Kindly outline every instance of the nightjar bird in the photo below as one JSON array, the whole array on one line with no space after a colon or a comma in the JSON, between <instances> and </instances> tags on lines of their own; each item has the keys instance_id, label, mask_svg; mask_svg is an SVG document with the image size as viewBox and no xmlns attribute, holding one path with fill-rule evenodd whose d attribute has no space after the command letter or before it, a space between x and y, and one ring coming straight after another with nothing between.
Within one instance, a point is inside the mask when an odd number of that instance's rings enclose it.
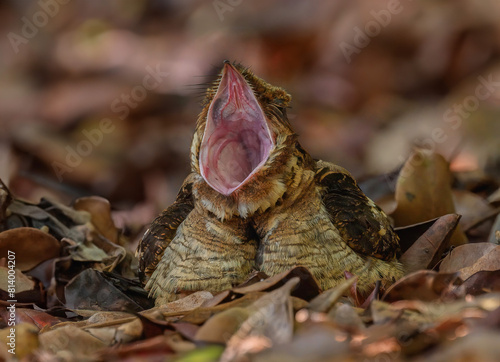
<instances>
[{"instance_id":1,"label":"nightjar bird","mask_svg":"<svg viewBox=\"0 0 500 362\"><path fill-rule=\"evenodd\" d=\"M259 270L271 276L299 265L309 269L323 290L333 287L345 279L344 272L348 271L358 277L358 288L366 292L379 280L387 286L403 275L403 267L399 261L399 240L383 211L364 195L348 171L332 163L313 159L301 146L287 118L286 110L291 101L290 95L282 89L271 85L253 74L248 68L225 61L219 77L206 94L191 145L191 172L185 180L173 205L164 210L152 223L138 247L140 277L147 282L146 287L159 305L194 291L205 290L215 293L241 283L252 270Z\"/></svg>"}]
</instances>

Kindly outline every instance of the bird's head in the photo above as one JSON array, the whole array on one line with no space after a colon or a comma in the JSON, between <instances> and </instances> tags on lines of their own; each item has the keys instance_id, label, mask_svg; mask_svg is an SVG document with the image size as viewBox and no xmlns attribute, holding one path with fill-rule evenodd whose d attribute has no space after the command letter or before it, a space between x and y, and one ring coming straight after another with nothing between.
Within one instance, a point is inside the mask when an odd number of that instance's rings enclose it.
<instances>
[{"instance_id":1,"label":"bird's head","mask_svg":"<svg viewBox=\"0 0 500 362\"><path fill-rule=\"evenodd\" d=\"M200 114L191 150L192 154L192 166L195 172L199 173L210 187L222 195L229 196L241 189L257 177L263 169L270 167L274 156L281 152L295 135L288 121L285 111L291 100L291 96L282 89L271 85L253 74L249 69L225 61L219 76L213 86L207 90L203 111Z\"/></svg>"}]
</instances>

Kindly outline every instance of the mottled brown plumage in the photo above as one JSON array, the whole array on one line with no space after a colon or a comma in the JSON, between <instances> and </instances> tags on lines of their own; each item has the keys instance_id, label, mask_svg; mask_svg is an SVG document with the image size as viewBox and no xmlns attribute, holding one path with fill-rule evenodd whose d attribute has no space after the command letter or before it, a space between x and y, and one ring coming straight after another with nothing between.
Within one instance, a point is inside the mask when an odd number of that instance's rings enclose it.
<instances>
[{"instance_id":1,"label":"mottled brown plumage","mask_svg":"<svg viewBox=\"0 0 500 362\"><path fill-rule=\"evenodd\" d=\"M314 160L300 145L285 115L291 99L284 90L270 85L243 67L226 63L214 87L208 89L204 107L199 117L191 148L191 162L192 172L185 181L175 203L154 220L139 246L140 270L149 280L146 286L160 304L176 298L181 294L199 290L220 291L243 281L252 268L273 275L297 265L303 265L311 271L323 289L333 287L344 279L344 270L359 277L358 286L367 291L379 279L386 285L403 275L403 268L397 260L399 249L398 239L385 215L358 187L356 182L345 169L327 162Z\"/></svg>"}]
</instances>

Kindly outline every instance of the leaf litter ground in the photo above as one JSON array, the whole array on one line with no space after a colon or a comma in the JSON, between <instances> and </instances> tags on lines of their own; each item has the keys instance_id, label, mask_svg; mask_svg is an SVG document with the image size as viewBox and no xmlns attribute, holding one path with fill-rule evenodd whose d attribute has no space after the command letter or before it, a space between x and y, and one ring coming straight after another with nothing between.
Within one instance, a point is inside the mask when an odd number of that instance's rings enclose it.
<instances>
[{"instance_id":1,"label":"leaf litter ground","mask_svg":"<svg viewBox=\"0 0 500 362\"><path fill-rule=\"evenodd\" d=\"M362 295L357 292L355 275L345 272L346 280L333 289L322 291L308 270L300 266L271 277L256 271L242 284L216 295L202 290L157 308L136 278L137 262L127 240L113 222L109 201L99 197L80 198L70 206L44 199L36 204L16 199L3 183L0 187L0 312L3 319L0 332L3 341L8 337L9 300L7 259L9 250L16 254L16 357L23 361L108 361L112 360L153 361L173 360L178 361L393 361L422 361L461 360L496 361L500 353L500 202L498 182L486 177L476 177L475 182L489 183L490 192L475 192L471 184L458 182L463 175L451 174L448 165L440 155L416 149L399 172L394 193L382 188L372 195L393 219L400 238L407 275L384 291L376 285L370 295ZM5 344L0 344L0 357L12 359Z\"/></svg>"}]
</instances>

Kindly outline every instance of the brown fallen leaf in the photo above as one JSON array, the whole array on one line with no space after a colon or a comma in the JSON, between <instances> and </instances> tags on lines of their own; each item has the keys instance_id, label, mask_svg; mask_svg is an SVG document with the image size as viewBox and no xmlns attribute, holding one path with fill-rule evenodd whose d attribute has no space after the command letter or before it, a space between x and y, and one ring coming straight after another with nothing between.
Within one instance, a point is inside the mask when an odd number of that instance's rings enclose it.
<instances>
[{"instance_id":1,"label":"brown fallen leaf","mask_svg":"<svg viewBox=\"0 0 500 362\"><path fill-rule=\"evenodd\" d=\"M99 356L99 360L108 361L126 360L127 359L132 360L136 357L144 360L157 361L165 360L166 356L172 355L174 351L168 342L167 336L161 335L156 337L136 342L126 345L114 346L101 350L96 354Z\"/></svg>"},{"instance_id":2,"label":"brown fallen leaf","mask_svg":"<svg viewBox=\"0 0 500 362\"><path fill-rule=\"evenodd\" d=\"M140 339L143 333L142 325L138 318L129 322L123 324L117 327L113 336L113 344L124 344L132 342ZM87 328L86 330L90 332Z\"/></svg>"},{"instance_id":3,"label":"brown fallen leaf","mask_svg":"<svg viewBox=\"0 0 500 362\"><path fill-rule=\"evenodd\" d=\"M292 292L292 296L294 296L308 301L319 295L320 291L321 291L315 279L307 268L299 266L278 274L259 282L243 287L236 287L231 290L235 293L245 294L258 291L272 291L284 285L290 280L297 277L299 280L298 286Z\"/></svg>"},{"instance_id":4,"label":"brown fallen leaf","mask_svg":"<svg viewBox=\"0 0 500 362\"><path fill-rule=\"evenodd\" d=\"M130 280L122 279L108 273L103 273L93 269L86 269L69 281L65 288L65 292L66 306L71 309L86 309L124 311L133 311L137 312L152 306L152 301L146 297L147 293L138 287L138 283Z\"/></svg>"},{"instance_id":5,"label":"brown fallen leaf","mask_svg":"<svg viewBox=\"0 0 500 362\"><path fill-rule=\"evenodd\" d=\"M85 239L84 231L80 230L79 225L73 225L68 227L65 223L71 220L66 218L62 221L52 214L60 216L60 214L54 210L55 205L43 200L38 204L32 204L15 198L8 207L8 211L10 215L7 220L8 223L12 222L10 229L26 226L30 226L36 228L48 228L49 233L58 240L60 240L65 237L69 238L78 242L83 242ZM43 207L48 207L49 211L42 208Z\"/></svg>"},{"instance_id":6,"label":"brown fallen leaf","mask_svg":"<svg viewBox=\"0 0 500 362\"><path fill-rule=\"evenodd\" d=\"M79 328L72 325L66 325L63 327L59 328L42 333L39 336L41 348L53 353L57 356L71 355L76 359L80 358L84 360L91 354L107 346L104 342Z\"/></svg>"},{"instance_id":7,"label":"brown fallen leaf","mask_svg":"<svg viewBox=\"0 0 500 362\"><path fill-rule=\"evenodd\" d=\"M500 188L498 188L495 192L490 195L487 200L488 200L489 203L496 206L500 206Z\"/></svg>"},{"instance_id":8,"label":"brown fallen leaf","mask_svg":"<svg viewBox=\"0 0 500 362\"><path fill-rule=\"evenodd\" d=\"M363 330L365 326L358 313L355 308L347 304L338 303L338 305L331 309L328 313L329 318L335 323L335 325L351 333L357 333Z\"/></svg>"},{"instance_id":9,"label":"brown fallen leaf","mask_svg":"<svg viewBox=\"0 0 500 362\"><path fill-rule=\"evenodd\" d=\"M211 343L218 343L225 344L241 326L250 315L251 311L249 308L234 307L221 312L208 319L198 331L195 336L195 340Z\"/></svg>"},{"instance_id":10,"label":"brown fallen leaf","mask_svg":"<svg viewBox=\"0 0 500 362\"><path fill-rule=\"evenodd\" d=\"M500 292L500 270L493 271L480 271L474 274L465 280L462 284L458 286L453 290L445 297L454 298L461 298L467 295L471 295L475 296L491 292Z\"/></svg>"},{"instance_id":11,"label":"brown fallen leaf","mask_svg":"<svg viewBox=\"0 0 500 362\"><path fill-rule=\"evenodd\" d=\"M461 227L466 230L492 212L495 209L485 199L469 191L463 190L453 190L453 198L457 214L463 215L460 221Z\"/></svg>"},{"instance_id":12,"label":"brown fallen leaf","mask_svg":"<svg viewBox=\"0 0 500 362\"><path fill-rule=\"evenodd\" d=\"M8 258L8 251L15 252L15 267L22 271L26 271L45 261L59 256L61 247L59 241L49 234L35 228L27 227L21 227L15 229L7 230L0 233L0 258Z\"/></svg>"},{"instance_id":13,"label":"brown fallen leaf","mask_svg":"<svg viewBox=\"0 0 500 362\"><path fill-rule=\"evenodd\" d=\"M199 291L185 297L166 304L159 307L156 307L148 311L145 311L144 314L150 315L154 311L161 313L175 313L188 312L193 310L203 305L204 307L206 302L211 300L215 297L209 292L207 291Z\"/></svg>"},{"instance_id":14,"label":"brown fallen leaf","mask_svg":"<svg viewBox=\"0 0 500 362\"><path fill-rule=\"evenodd\" d=\"M18 270L15 270L15 294L18 294L34 290L36 283L28 277ZM7 297L9 289L13 285L9 283L9 268L0 266L0 292L3 300L12 299L17 299L13 298Z\"/></svg>"},{"instance_id":15,"label":"brown fallen leaf","mask_svg":"<svg viewBox=\"0 0 500 362\"><path fill-rule=\"evenodd\" d=\"M407 299L425 301L430 301L439 300L443 294L453 288L455 282L460 281L458 275L455 273L449 273L437 272L429 270L419 270L404 277L399 280L388 289L382 298L383 301L390 302Z\"/></svg>"},{"instance_id":16,"label":"brown fallen leaf","mask_svg":"<svg viewBox=\"0 0 500 362\"><path fill-rule=\"evenodd\" d=\"M4 223L7 217L7 209L13 199L12 195L10 191L1 179L0 180L0 232L5 230L3 229L5 229Z\"/></svg>"},{"instance_id":17,"label":"brown fallen leaf","mask_svg":"<svg viewBox=\"0 0 500 362\"><path fill-rule=\"evenodd\" d=\"M201 305L204 307L212 307L220 304L229 302L232 300L236 299L237 295L231 290L226 290L219 293L212 298L206 301Z\"/></svg>"},{"instance_id":18,"label":"brown fallen leaf","mask_svg":"<svg viewBox=\"0 0 500 362\"><path fill-rule=\"evenodd\" d=\"M460 277L465 280L477 272L486 270L491 271L500 269L500 246L489 243L477 243L473 244L468 244L460 246L452 250L443 260L440 266L440 271L445 273L454 272L459 272Z\"/></svg>"},{"instance_id":19,"label":"brown fallen leaf","mask_svg":"<svg viewBox=\"0 0 500 362\"><path fill-rule=\"evenodd\" d=\"M195 309L190 312L168 312L162 313L165 319L172 318L178 319L180 315L182 317L179 321L187 323L200 324L204 323L207 320L214 315L223 311L231 308L238 307L244 308L250 305L261 297L266 294L262 292L254 292L252 293L248 293L241 297L226 303L221 304L211 307L200 307Z\"/></svg>"},{"instance_id":20,"label":"brown fallen leaf","mask_svg":"<svg viewBox=\"0 0 500 362\"><path fill-rule=\"evenodd\" d=\"M269 276L265 273L260 271L254 270L254 271L250 273L246 280L245 280L241 283L234 288L237 288L246 287L251 285L269 278Z\"/></svg>"},{"instance_id":21,"label":"brown fallen leaf","mask_svg":"<svg viewBox=\"0 0 500 362\"><path fill-rule=\"evenodd\" d=\"M177 323L172 323L172 326L176 332L178 332L180 336L190 341L195 341L195 336L198 331L200 327L194 324L189 323L175 322Z\"/></svg>"},{"instance_id":22,"label":"brown fallen leaf","mask_svg":"<svg viewBox=\"0 0 500 362\"><path fill-rule=\"evenodd\" d=\"M314 312L327 313L338 300L349 291L352 286L356 283L358 277L353 277L343 281L337 286L326 291L316 297L311 301L307 307L310 310Z\"/></svg>"},{"instance_id":23,"label":"brown fallen leaf","mask_svg":"<svg viewBox=\"0 0 500 362\"><path fill-rule=\"evenodd\" d=\"M490 231L487 242L489 243L500 244L500 215L498 215L495 220L493 226Z\"/></svg>"},{"instance_id":24,"label":"brown fallen leaf","mask_svg":"<svg viewBox=\"0 0 500 362\"><path fill-rule=\"evenodd\" d=\"M435 218L424 222L418 223L411 225L399 227L395 227L394 229L400 240L399 245L400 243L401 252L404 254L416 241L419 238L433 225L438 218Z\"/></svg>"},{"instance_id":25,"label":"brown fallen leaf","mask_svg":"<svg viewBox=\"0 0 500 362\"><path fill-rule=\"evenodd\" d=\"M38 328L32 324L26 323L19 323L14 326L15 332L14 345L15 354L10 354L9 352L0 350L0 357L4 357L6 361L12 361L15 355L15 360L24 360L24 358L31 354L39 347ZM0 330L0 339L2 342L3 347L8 347L5 349L12 349L5 341L11 340L7 337L11 334L10 327Z\"/></svg>"},{"instance_id":26,"label":"brown fallen leaf","mask_svg":"<svg viewBox=\"0 0 500 362\"><path fill-rule=\"evenodd\" d=\"M390 215L394 218L396 226L403 226L418 223L448 214L455 214L455 209L452 196L451 187L451 176L448 163L441 155L421 149L416 149L410 156L401 170L397 182L395 196L397 203L396 210ZM451 238L451 245L461 245L467 242L467 239L459 227Z\"/></svg>"},{"instance_id":27,"label":"brown fallen leaf","mask_svg":"<svg viewBox=\"0 0 500 362\"><path fill-rule=\"evenodd\" d=\"M498 342L500 338L500 334L498 331L490 330L478 331L472 334L468 334L468 329L464 329L462 333L466 333L459 338L455 338L439 346L431 351L426 356L415 359L415 362L431 362L448 361L467 362L471 361L484 362L496 362L500 353L500 345Z\"/></svg>"},{"instance_id":28,"label":"brown fallen leaf","mask_svg":"<svg viewBox=\"0 0 500 362\"><path fill-rule=\"evenodd\" d=\"M37 310L25 308L16 308L16 323L29 323L35 326L40 330L49 327L62 322L66 319L55 317L45 312Z\"/></svg>"},{"instance_id":29,"label":"brown fallen leaf","mask_svg":"<svg viewBox=\"0 0 500 362\"><path fill-rule=\"evenodd\" d=\"M351 361L356 360L350 356L349 341L346 334L329 324L323 323L317 323L315 324L308 324L299 329L291 342L274 346L269 349L252 356L252 361L261 362L283 362L287 361L294 362L305 361L312 362L333 361L337 362Z\"/></svg>"},{"instance_id":30,"label":"brown fallen leaf","mask_svg":"<svg viewBox=\"0 0 500 362\"><path fill-rule=\"evenodd\" d=\"M73 206L75 210L82 210L90 213L91 217L91 221L97 230L101 234L110 241L117 244L119 240L119 230L117 229L111 216L111 207L109 201L104 198L97 196L81 197L75 201Z\"/></svg>"},{"instance_id":31,"label":"brown fallen leaf","mask_svg":"<svg viewBox=\"0 0 500 362\"><path fill-rule=\"evenodd\" d=\"M256 353L275 345L286 343L292 340L293 332L293 327L294 321L292 303L290 298L290 294L293 288L297 286L301 279L294 277L280 288L266 294L256 301L248 308L251 312L249 317L246 319L238 330L228 341L226 349L221 357L221 362L226 361L233 361L249 353Z\"/></svg>"},{"instance_id":32,"label":"brown fallen leaf","mask_svg":"<svg viewBox=\"0 0 500 362\"><path fill-rule=\"evenodd\" d=\"M450 214L438 218L427 231L418 238L412 245L402 256L400 260L405 266L407 272L416 271L422 269L430 269L435 266L448 246L451 237L460 219L460 215Z\"/></svg>"}]
</instances>

